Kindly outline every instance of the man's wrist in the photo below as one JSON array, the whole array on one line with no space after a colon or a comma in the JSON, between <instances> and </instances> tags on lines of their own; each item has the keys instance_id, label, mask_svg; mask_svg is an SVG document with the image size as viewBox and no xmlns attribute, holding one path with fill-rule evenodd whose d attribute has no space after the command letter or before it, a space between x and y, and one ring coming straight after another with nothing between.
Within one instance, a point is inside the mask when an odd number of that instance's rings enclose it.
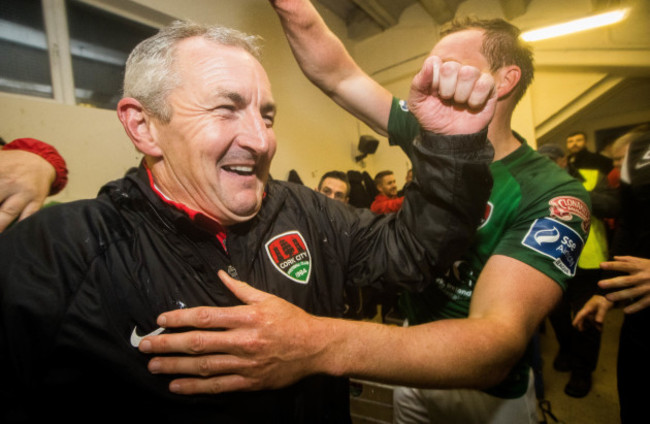
<instances>
[{"instance_id":1,"label":"man's wrist","mask_svg":"<svg viewBox=\"0 0 650 424\"><path fill-rule=\"evenodd\" d=\"M454 135L439 134L422 129L414 141L429 149L442 153L473 153L482 152L493 156L493 151L490 144L487 140L487 127L479 132L467 134L452 134Z\"/></svg>"},{"instance_id":2,"label":"man's wrist","mask_svg":"<svg viewBox=\"0 0 650 424\"><path fill-rule=\"evenodd\" d=\"M49 195L53 195L59 192L66 186L68 178L68 172L65 161L63 158L53 146L39 140L30 138L18 138L2 147L2 150L20 150L32 153L41 157L51 164L54 168L55 174L54 180L51 184Z\"/></svg>"}]
</instances>

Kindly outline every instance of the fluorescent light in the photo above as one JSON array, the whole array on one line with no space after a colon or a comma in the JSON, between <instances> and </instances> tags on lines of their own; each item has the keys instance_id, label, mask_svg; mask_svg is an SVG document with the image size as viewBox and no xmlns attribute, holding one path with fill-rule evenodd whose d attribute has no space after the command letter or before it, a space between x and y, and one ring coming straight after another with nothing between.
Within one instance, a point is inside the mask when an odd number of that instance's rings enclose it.
<instances>
[{"instance_id":1,"label":"fluorescent light","mask_svg":"<svg viewBox=\"0 0 650 424\"><path fill-rule=\"evenodd\" d=\"M627 15L629 9L626 8L579 19L572 21L525 32L520 37L525 41L536 41L560 36L612 24L623 20Z\"/></svg>"}]
</instances>

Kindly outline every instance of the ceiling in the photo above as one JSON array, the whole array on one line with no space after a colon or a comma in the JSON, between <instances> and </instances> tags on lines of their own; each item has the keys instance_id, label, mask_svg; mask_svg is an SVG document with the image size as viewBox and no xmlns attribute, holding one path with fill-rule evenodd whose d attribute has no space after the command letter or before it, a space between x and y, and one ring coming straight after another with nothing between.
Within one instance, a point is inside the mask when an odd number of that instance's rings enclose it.
<instances>
[{"instance_id":1,"label":"ceiling","mask_svg":"<svg viewBox=\"0 0 650 424\"><path fill-rule=\"evenodd\" d=\"M313 0L339 17L346 25L348 38L354 41L360 41L397 25L404 10L418 3L438 26L454 18L459 6L467 0ZM632 66L624 60L616 70L616 63L612 63L609 70L603 70L592 66L592 70L610 73L624 78L623 83L617 85L615 89L589 103L580 110L566 108L554 122L549 130L544 130L537 134L538 140L543 143L559 137L569 126L586 122L597 122L607 117L622 113L622 109L635 110L647 110L650 106L650 69L647 64L649 60L643 60L643 66ZM637 17L644 29L640 32L630 34L629 38L646 45L650 42L645 20L650 8L645 0L590 0L592 11L606 10L627 3L637 3L644 6L646 11ZM497 0L505 19L511 20L526 14L533 0ZM575 63L553 64L559 68L570 66L575 70L579 70ZM545 12L552 16L557 12L546 8ZM563 10L557 10L558 15L563 17Z\"/></svg>"},{"instance_id":2,"label":"ceiling","mask_svg":"<svg viewBox=\"0 0 650 424\"><path fill-rule=\"evenodd\" d=\"M385 30L397 24L402 13L406 8L418 2L422 8L433 20L438 25L443 24L454 17L458 8L466 0L314 0L329 9L346 23L348 31L348 37L355 40L361 39ZM498 0L504 16L507 20L512 20L526 13L532 0ZM590 0L594 12L617 6L622 0Z\"/></svg>"},{"instance_id":3,"label":"ceiling","mask_svg":"<svg viewBox=\"0 0 650 424\"><path fill-rule=\"evenodd\" d=\"M420 4L427 14L438 24L442 24L453 18L459 5L466 0L315 0L329 9L346 23L349 37L356 40L370 36L396 25L404 9L416 3ZM525 12L531 0L499 0L504 16L508 19L513 19Z\"/></svg>"}]
</instances>

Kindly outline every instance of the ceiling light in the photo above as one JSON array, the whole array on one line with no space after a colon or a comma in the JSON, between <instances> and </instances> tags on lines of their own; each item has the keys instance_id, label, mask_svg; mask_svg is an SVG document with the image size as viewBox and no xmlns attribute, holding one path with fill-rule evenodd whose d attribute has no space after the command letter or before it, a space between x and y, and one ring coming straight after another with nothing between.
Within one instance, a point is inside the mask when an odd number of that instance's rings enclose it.
<instances>
[{"instance_id":1,"label":"ceiling light","mask_svg":"<svg viewBox=\"0 0 650 424\"><path fill-rule=\"evenodd\" d=\"M613 24L622 20L626 17L629 9L626 8L596 15L546 27L522 33L521 38L525 41L536 41L560 36L595 28Z\"/></svg>"}]
</instances>

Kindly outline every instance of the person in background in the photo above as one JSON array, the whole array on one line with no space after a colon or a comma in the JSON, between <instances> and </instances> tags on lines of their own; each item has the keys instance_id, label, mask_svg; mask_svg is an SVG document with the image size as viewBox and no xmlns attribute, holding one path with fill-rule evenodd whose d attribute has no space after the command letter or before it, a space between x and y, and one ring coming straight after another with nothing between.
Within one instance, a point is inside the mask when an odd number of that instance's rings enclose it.
<instances>
[{"instance_id":1,"label":"person in background","mask_svg":"<svg viewBox=\"0 0 650 424\"><path fill-rule=\"evenodd\" d=\"M608 176L609 185L615 188L619 188L621 168L632 138L635 131L631 131L616 139L612 144L612 163L613 167Z\"/></svg>"},{"instance_id":2,"label":"person in background","mask_svg":"<svg viewBox=\"0 0 650 424\"><path fill-rule=\"evenodd\" d=\"M607 176L607 182L609 187L615 190L618 190L620 186L620 174L623 160L626 155L630 142L635 135L635 131L631 131L614 140L611 144L612 158L613 167ZM607 236L610 244L618 227L618 217L609 217L604 219L604 221L607 227Z\"/></svg>"},{"instance_id":3,"label":"person in background","mask_svg":"<svg viewBox=\"0 0 650 424\"><path fill-rule=\"evenodd\" d=\"M317 188L317 191L332 199L340 201L347 204L349 200L350 186L346 173L341 171L329 171L322 175Z\"/></svg>"},{"instance_id":4,"label":"person in background","mask_svg":"<svg viewBox=\"0 0 650 424\"><path fill-rule=\"evenodd\" d=\"M546 156L557 164L561 169L566 169L567 165L567 158L565 153L563 149L559 146L555 144L545 144L541 146L536 150L542 155Z\"/></svg>"},{"instance_id":5,"label":"person in background","mask_svg":"<svg viewBox=\"0 0 650 424\"><path fill-rule=\"evenodd\" d=\"M397 195L397 188L396 179L393 171L385 170L376 174L374 180L378 193L370 207L370 210L378 214L387 213L392 213L396 212L401 208L404 198Z\"/></svg>"},{"instance_id":6,"label":"person in background","mask_svg":"<svg viewBox=\"0 0 650 424\"><path fill-rule=\"evenodd\" d=\"M612 159L598 153L591 152L587 147L587 137L585 132L581 131L577 131L567 135L566 140L568 169L570 174L578 178L586 178L580 175L580 170L598 170L601 174L606 175L610 172L613 166Z\"/></svg>"},{"instance_id":7,"label":"person in background","mask_svg":"<svg viewBox=\"0 0 650 424\"><path fill-rule=\"evenodd\" d=\"M56 149L51 145L39 140L31 138L18 138L7 144L3 145L0 151L0 232L4 231L12 222L24 219L39 210L47 197L57 194L66 186L68 179L68 172L65 161Z\"/></svg>"},{"instance_id":8,"label":"person in background","mask_svg":"<svg viewBox=\"0 0 650 424\"><path fill-rule=\"evenodd\" d=\"M494 180L491 197L471 248L442 277L433 279L424 291L414 293L406 307L409 325L405 327L346 320L307 318L289 304L272 302L285 318L267 326L261 319L241 325L235 323L256 311L260 304L272 299L243 285L239 295L257 299L245 308L175 311L160 317L167 327L229 328L227 332L199 331L150 337L148 351L162 354L151 361L157 372L191 375L173 383L183 394L272 387L283 377L305 373L345 375L407 386L395 391L396 422L537 423L535 393L526 352L530 342L544 319L560 299L573 274L589 228L589 197L580 183L531 148L511 127L512 112L533 78L532 52L519 42L519 30L501 19L458 22L441 35L418 76L431 68L464 75L458 82L469 91L444 97L473 101L469 90L479 90L489 77L495 81L496 111L486 131L496 154L490 167ZM442 112L434 101L416 105L396 98L360 69L308 0L271 0L298 62L306 76L337 103L404 150L413 161L417 159L420 126L414 116L423 113L432 118ZM285 364L272 358L276 352L290 351L301 359ZM418 174L418 165L413 162L415 172L412 188L428 182ZM474 81L478 69L486 70L485 80ZM300 316L310 325L296 327L294 323ZM198 352L192 349L198 339L202 344ZM178 357L195 352L199 357Z\"/></svg>"},{"instance_id":9,"label":"person in background","mask_svg":"<svg viewBox=\"0 0 650 424\"><path fill-rule=\"evenodd\" d=\"M621 211L618 227L614 235L611 250L614 259L602 263L601 267L610 277L599 282L600 293L591 298L575 317L573 324L581 331L591 322L601 329L607 312L617 303L624 306L625 315L620 335L617 365L617 384L622 424L636 423L646 412L647 391L639 388L639 382L650 381L650 366L648 362L650 355L650 260L650 222L647 217L650 206L650 125L646 124L637 127L622 137L628 139L628 149L621 168L620 192L621 198Z\"/></svg>"},{"instance_id":10,"label":"person in background","mask_svg":"<svg viewBox=\"0 0 650 424\"><path fill-rule=\"evenodd\" d=\"M370 210L377 214L396 213L402 206L404 199L404 195L399 196L395 176L393 171L385 170L375 174L374 180L378 193L370 206ZM381 316L381 322L386 322L389 313L396 313L398 306L399 292L395 290L387 290L365 289L364 304L363 308L366 316L374 316L378 307L380 308L377 316Z\"/></svg>"},{"instance_id":11,"label":"person in background","mask_svg":"<svg viewBox=\"0 0 650 424\"><path fill-rule=\"evenodd\" d=\"M164 311L204 306L243 306L231 291L236 278L244 279L274 299L294 305L306 316L339 317L343 314L343 287L402 283L416 288L445 269L467 248L484 209L492 182L488 167L493 151L483 130L494 113L494 102L485 97L485 111L465 117L459 103L441 104L436 91L456 90L457 75L426 74L415 80L418 88L412 103L438 101L447 113L423 118L416 177L428 182L410 191L401 213L382 216L332 200L303 185L269 179L269 170L277 146L273 127L277 111L268 77L260 61L258 38L225 27L175 22L137 45L127 59L122 100L118 102L117 115L134 146L145 156L137 170L104 186L96 198L51 206L0 233L0 372L2 376L0 422L87 422L89 411L100 412L102 422L328 423L349 423L349 382L340 376L292 374L276 382L278 390L186 397L168 391L173 377L147 370L150 356L137 349L148 344L141 338L166 331L155 320ZM271 325L280 309L269 303L265 322ZM291 348L280 355L294 363ZM293 326L310 325L297 318ZM433 86L431 76L439 77Z\"/></svg>"},{"instance_id":12,"label":"person in background","mask_svg":"<svg viewBox=\"0 0 650 424\"><path fill-rule=\"evenodd\" d=\"M346 172L333 170L329 171L322 175L316 190L331 199L339 201L345 204L349 202L350 184ZM368 287L345 287L345 309L342 315L346 318L355 319L363 318L364 301L367 297L368 292L372 289Z\"/></svg>"},{"instance_id":13,"label":"person in background","mask_svg":"<svg viewBox=\"0 0 650 424\"><path fill-rule=\"evenodd\" d=\"M596 291L597 283L603 275L599 265L608 258L609 237L605 219L616 217L619 209L618 197L614 189L608 186L607 177L612 168L612 160L586 148L586 136L584 132L576 132L567 136L566 143L568 153L567 162L567 172L583 184L590 195L592 209L590 234L579 261L577 272L561 302L549 317L559 344L559 349L552 366L558 371L571 373L564 390L569 397L582 398L588 394L592 385L592 374L597 365L600 347L601 333L595 328L587 328L583 331L579 331L572 326L573 318Z\"/></svg>"}]
</instances>

